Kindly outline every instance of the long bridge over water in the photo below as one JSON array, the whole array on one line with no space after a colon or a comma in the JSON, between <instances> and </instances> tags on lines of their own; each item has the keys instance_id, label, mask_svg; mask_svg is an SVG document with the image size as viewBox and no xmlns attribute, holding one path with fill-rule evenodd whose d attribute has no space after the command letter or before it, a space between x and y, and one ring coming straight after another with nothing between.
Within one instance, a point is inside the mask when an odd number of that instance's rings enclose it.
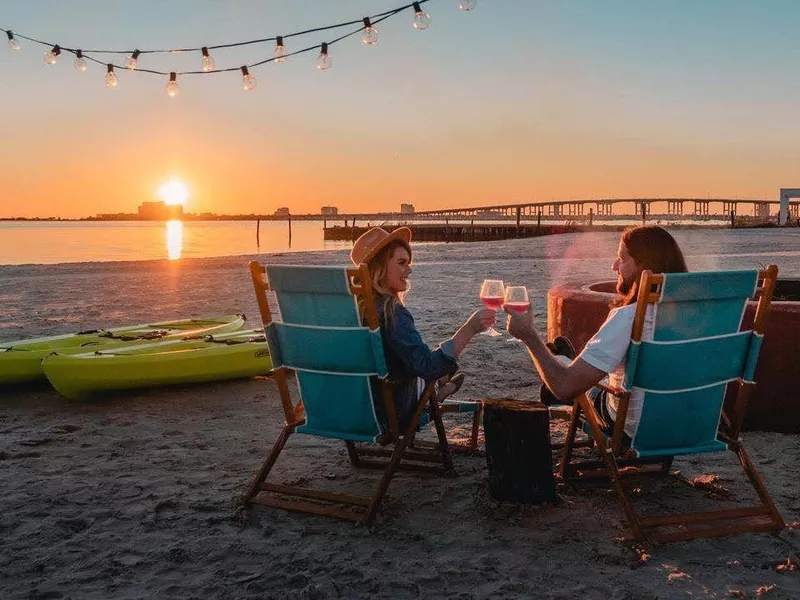
<instances>
[{"instance_id":1,"label":"long bridge over water","mask_svg":"<svg viewBox=\"0 0 800 600\"><path fill-rule=\"evenodd\" d=\"M769 221L779 215L783 225L787 219L800 220L800 201L789 201L789 197L800 198L800 190L781 190L781 200L709 198L644 198L564 200L454 208L409 212L354 213L342 214L272 215L257 217L266 220L321 220L335 223L342 220L367 222L396 221L463 221L550 220L584 222L640 219L657 220L703 221L732 219L736 217L749 218L758 221Z\"/></svg>"}]
</instances>

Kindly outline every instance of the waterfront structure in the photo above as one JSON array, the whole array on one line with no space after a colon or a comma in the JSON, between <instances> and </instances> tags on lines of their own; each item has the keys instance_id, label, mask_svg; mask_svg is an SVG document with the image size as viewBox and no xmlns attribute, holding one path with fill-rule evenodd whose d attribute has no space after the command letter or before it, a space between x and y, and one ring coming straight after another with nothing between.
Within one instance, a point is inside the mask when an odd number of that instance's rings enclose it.
<instances>
[{"instance_id":1,"label":"waterfront structure","mask_svg":"<svg viewBox=\"0 0 800 600\"><path fill-rule=\"evenodd\" d=\"M322 206L320 212L321 215L326 216L334 216L338 215L338 208L334 206Z\"/></svg>"},{"instance_id":2,"label":"waterfront structure","mask_svg":"<svg viewBox=\"0 0 800 600\"><path fill-rule=\"evenodd\" d=\"M144 220L167 220L180 219L183 215L183 206L179 204L168 205L161 201L155 201L151 202L143 202L138 208L138 218Z\"/></svg>"},{"instance_id":3,"label":"waterfront structure","mask_svg":"<svg viewBox=\"0 0 800 600\"><path fill-rule=\"evenodd\" d=\"M783 226L787 224L790 211L790 198L800 198L800 188L782 188L780 191L780 202L779 225ZM794 218L799 218L797 207L798 203L794 203Z\"/></svg>"}]
</instances>

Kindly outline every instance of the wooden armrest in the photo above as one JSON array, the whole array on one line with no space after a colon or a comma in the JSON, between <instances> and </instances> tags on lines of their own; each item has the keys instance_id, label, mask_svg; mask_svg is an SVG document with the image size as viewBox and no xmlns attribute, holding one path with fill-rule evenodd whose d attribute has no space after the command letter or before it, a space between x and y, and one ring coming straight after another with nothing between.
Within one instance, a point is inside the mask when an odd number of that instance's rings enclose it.
<instances>
[{"instance_id":1,"label":"wooden armrest","mask_svg":"<svg viewBox=\"0 0 800 600\"><path fill-rule=\"evenodd\" d=\"M597 383L594 387L596 387L611 394L615 396L620 397L626 392L617 388L614 388L601 383Z\"/></svg>"}]
</instances>

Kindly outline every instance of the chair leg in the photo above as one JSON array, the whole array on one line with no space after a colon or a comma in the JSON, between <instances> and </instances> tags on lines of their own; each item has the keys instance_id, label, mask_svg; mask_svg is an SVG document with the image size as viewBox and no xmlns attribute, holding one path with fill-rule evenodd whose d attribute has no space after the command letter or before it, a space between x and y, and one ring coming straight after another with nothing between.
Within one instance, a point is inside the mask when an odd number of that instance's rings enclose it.
<instances>
[{"instance_id":1,"label":"chair leg","mask_svg":"<svg viewBox=\"0 0 800 600\"><path fill-rule=\"evenodd\" d=\"M624 513L633 532L634 539L644 541L645 537L641 529L632 504L622 486L615 456L604 437L594 408L588 398L584 395L580 399L598 449L605 463L610 479L623 507Z\"/></svg>"},{"instance_id":2,"label":"chair leg","mask_svg":"<svg viewBox=\"0 0 800 600\"><path fill-rule=\"evenodd\" d=\"M564 442L562 458L558 473L561 478L565 480L569 476L571 455L575 442L575 438L577 431L581 409L580 401L574 403L568 431Z\"/></svg>"},{"instance_id":3,"label":"chair leg","mask_svg":"<svg viewBox=\"0 0 800 600\"><path fill-rule=\"evenodd\" d=\"M245 505L249 504L252 498L256 496L259 492L263 483L276 462L279 455L286 443L290 434L294 432L296 425L286 425L283 429L274 443L270 452L248 488L244 498Z\"/></svg>"},{"instance_id":4,"label":"chair leg","mask_svg":"<svg viewBox=\"0 0 800 600\"><path fill-rule=\"evenodd\" d=\"M360 522L361 524L371 525L373 521L381 502L387 491L392 478L401 460L407 444L407 440L403 437L396 442L391 458L385 468L380 481Z\"/></svg>"},{"instance_id":5,"label":"chair leg","mask_svg":"<svg viewBox=\"0 0 800 600\"><path fill-rule=\"evenodd\" d=\"M756 470L744 448L740 443L736 442L732 449L736 454L751 484L755 490L764 507L768 509L777 528L781 529L785 527L785 523L766 488L760 476Z\"/></svg>"},{"instance_id":6,"label":"chair leg","mask_svg":"<svg viewBox=\"0 0 800 600\"><path fill-rule=\"evenodd\" d=\"M409 425L407 429L404 433L395 443L391 458L385 468L380 481L372 497L365 513L359 522L368 525L372 523L382 500L386 493L392 478L400 463L409 441L416 428L426 403L432 399L433 385L429 384L419 402ZM439 422L441 422L441 417L439 414Z\"/></svg>"},{"instance_id":7,"label":"chair leg","mask_svg":"<svg viewBox=\"0 0 800 600\"><path fill-rule=\"evenodd\" d=\"M356 449L355 443L351 441L345 441L349 459L351 463L354 467L359 467L361 463L361 459Z\"/></svg>"},{"instance_id":8,"label":"chair leg","mask_svg":"<svg viewBox=\"0 0 800 600\"><path fill-rule=\"evenodd\" d=\"M472 429L470 438L469 447L472 450L476 450L478 445L479 430L482 417L483 409L483 402L480 402L478 408L474 413L473 418Z\"/></svg>"},{"instance_id":9,"label":"chair leg","mask_svg":"<svg viewBox=\"0 0 800 600\"><path fill-rule=\"evenodd\" d=\"M446 473L453 473L454 469L452 458L452 454L448 443L440 409L436 398L431 394L429 402L431 417L434 422L439 444L439 448Z\"/></svg>"}]
</instances>

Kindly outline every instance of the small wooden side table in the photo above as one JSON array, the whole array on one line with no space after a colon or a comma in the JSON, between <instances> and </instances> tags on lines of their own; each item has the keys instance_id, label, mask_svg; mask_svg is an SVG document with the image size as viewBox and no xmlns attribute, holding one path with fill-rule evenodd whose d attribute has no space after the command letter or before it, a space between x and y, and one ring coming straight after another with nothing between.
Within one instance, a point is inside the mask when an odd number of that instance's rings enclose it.
<instances>
[{"instance_id":1,"label":"small wooden side table","mask_svg":"<svg viewBox=\"0 0 800 600\"><path fill-rule=\"evenodd\" d=\"M497 500L524 503L535 503L554 502L556 498L550 443L548 408L543 403L504 398L485 399L483 419L490 494Z\"/></svg>"}]
</instances>

